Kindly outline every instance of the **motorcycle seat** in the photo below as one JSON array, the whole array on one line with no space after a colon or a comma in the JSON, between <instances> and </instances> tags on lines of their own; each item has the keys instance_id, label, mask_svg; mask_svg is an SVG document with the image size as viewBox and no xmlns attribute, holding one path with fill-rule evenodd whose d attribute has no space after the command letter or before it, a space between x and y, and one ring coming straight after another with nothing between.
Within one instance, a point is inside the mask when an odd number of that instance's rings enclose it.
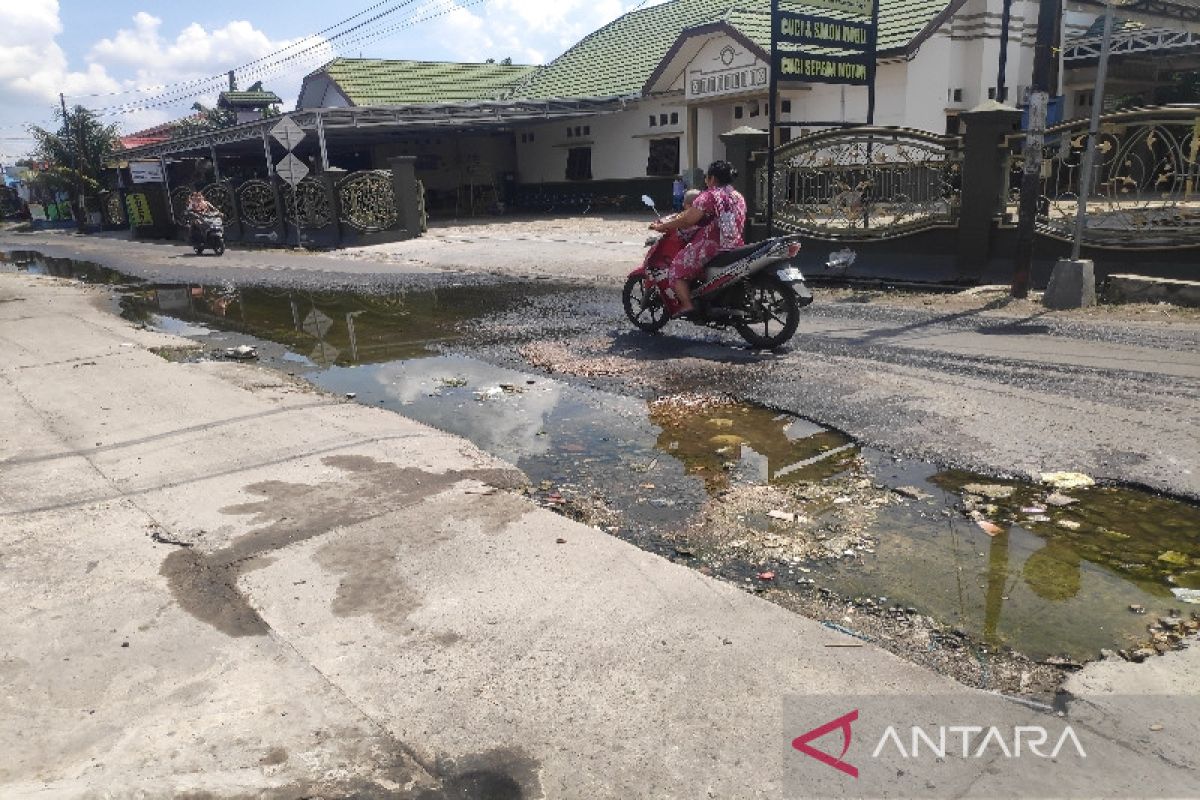
<instances>
[{"instance_id":1,"label":"motorcycle seat","mask_svg":"<svg viewBox=\"0 0 1200 800\"><path fill-rule=\"evenodd\" d=\"M711 259L705 265L705 269L720 269L742 258L751 254L761 247L761 243L756 243L737 248L727 251L720 252Z\"/></svg>"}]
</instances>

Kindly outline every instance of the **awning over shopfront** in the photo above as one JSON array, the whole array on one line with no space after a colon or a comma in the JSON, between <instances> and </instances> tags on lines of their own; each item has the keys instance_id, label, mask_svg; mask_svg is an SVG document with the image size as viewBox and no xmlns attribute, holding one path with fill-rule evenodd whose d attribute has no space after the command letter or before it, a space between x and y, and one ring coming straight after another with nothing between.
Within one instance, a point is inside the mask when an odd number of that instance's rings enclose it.
<instances>
[{"instance_id":1,"label":"awning over shopfront","mask_svg":"<svg viewBox=\"0 0 1200 800\"><path fill-rule=\"evenodd\" d=\"M451 131L458 134L509 129L515 124L592 116L620 111L629 98L610 97L543 100L511 100L440 103L400 106L314 109L292 112L285 115L309 135L301 148L319 153L327 167L329 146L363 147L388 141L397 134L427 131ZM208 157L219 147L221 156L264 155L264 143L269 146L269 132L285 117L279 116L124 150L119 157L127 161L187 156Z\"/></svg>"}]
</instances>

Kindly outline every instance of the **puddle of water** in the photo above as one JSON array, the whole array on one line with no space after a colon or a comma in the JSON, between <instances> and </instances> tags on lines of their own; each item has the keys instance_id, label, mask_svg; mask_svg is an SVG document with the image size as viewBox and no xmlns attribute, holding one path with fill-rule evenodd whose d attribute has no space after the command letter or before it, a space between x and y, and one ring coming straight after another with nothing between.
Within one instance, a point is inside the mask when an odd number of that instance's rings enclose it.
<instances>
[{"instance_id":1,"label":"puddle of water","mask_svg":"<svg viewBox=\"0 0 1200 800\"><path fill-rule=\"evenodd\" d=\"M439 355L431 346L457 340L470 320L515 308L533 294L560 290L553 286L460 287L379 295L301 292L221 286L152 286L94 265L25 255L11 258L24 270L118 286L124 316L219 348L247 342L259 345L260 360L297 373L334 392L355 394L359 403L388 408L466 439L521 468L541 490L592 503L621 535L654 552L672 552L663 534L681 529L731 484L820 482L840 475L865 458L867 476L890 487L918 485L932 497L883 507L869 531L878 542L874 554L810 564L812 578L843 595L883 597L1035 657L1064 654L1081 660L1145 636L1146 622L1184 604L1171 592L1200 588L1200 508L1133 489L1100 487L1067 492L1080 502L1061 508L1045 504L1045 488L898 461L797 417L738 403L688 412L499 367L460 355ZM970 482L1012 487L1012 496L982 503L1003 533L991 537L958 508ZM1044 508L1045 522L1021 509ZM1145 607L1146 616L1130 613L1131 603ZM753 574L753 564L734 566Z\"/></svg>"},{"instance_id":2,"label":"puddle of water","mask_svg":"<svg viewBox=\"0 0 1200 800\"><path fill-rule=\"evenodd\" d=\"M1188 608L1171 591L1194 584L1200 563L1200 507L1133 489L1101 487L1064 492L1080 502L1061 509L1045 503L1049 487L985 478L965 472L930 469L918 475L914 468L871 453L873 473L892 486L915 485L934 496L929 501L888 507L874 529L878 542L875 554L861 563L838 562L825 566L826 586L849 596L883 596L963 629L992 644L1007 645L1036 658L1063 654L1079 660L1094 658L1101 648L1123 647L1146 638L1146 624L1176 608ZM991 537L958 507L969 483L1013 487L1012 497L988 501L997 508L988 514L1004 531ZM1034 515L1021 510L1043 507L1050 522L1029 522ZM1078 529L1060 527L1059 520L1081 523ZM1146 615L1131 613L1130 605L1143 606Z\"/></svg>"}]
</instances>

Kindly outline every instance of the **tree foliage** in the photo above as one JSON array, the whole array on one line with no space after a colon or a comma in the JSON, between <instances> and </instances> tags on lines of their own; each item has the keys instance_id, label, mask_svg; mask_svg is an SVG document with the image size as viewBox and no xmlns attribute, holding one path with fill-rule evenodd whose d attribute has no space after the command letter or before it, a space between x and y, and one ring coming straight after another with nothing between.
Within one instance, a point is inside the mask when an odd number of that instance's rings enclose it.
<instances>
[{"instance_id":1,"label":"tree foliage","mask_svg":"<svg viewBox=\"0 0 1200 800\"><path fill-rule=\"evenodd\" d=\"M28 130L35 140L34 160L49 165L39 176L39 182L51 189L72 191L77 188L88 196L95 196L101 188L100 177L105 164L112 156L117 146L118 134L117 124L105 124L91 111L81 106L76 106L64 114L59 110L56 115L60 122L59 129L52 131L36 126L29 126Z\"/></svg>"}]
</instances>

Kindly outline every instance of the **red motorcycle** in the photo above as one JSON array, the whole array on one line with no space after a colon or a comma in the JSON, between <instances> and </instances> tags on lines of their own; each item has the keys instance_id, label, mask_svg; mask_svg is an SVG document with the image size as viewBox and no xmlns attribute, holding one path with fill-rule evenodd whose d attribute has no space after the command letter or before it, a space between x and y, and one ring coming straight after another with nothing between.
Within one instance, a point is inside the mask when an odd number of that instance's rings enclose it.
<instances>
[{"instance_id":1,"label":"red motorcycle","mask_svg":"<svg viewBox=\"0 0 1200 800\"><path fill-rule=\"evenodd\" d=\"M755 349L779 348L794 335L799 323L800 309L812 303L813 296L794 260L800 251L799 236L782 236L719 253L706 264L704 275L692 283L692 299L696 311L687 319L695 324L719 328L733 327ZM630 273L623 290L623 304L626 315L635 326L644 331L654 333L664 327L680 306L669 277L669 265L686 243L676 231L646 240L649 247L642 265ZM643 195L642 201L653 210L653 200Z\"/></svg>"}]
</instances>

